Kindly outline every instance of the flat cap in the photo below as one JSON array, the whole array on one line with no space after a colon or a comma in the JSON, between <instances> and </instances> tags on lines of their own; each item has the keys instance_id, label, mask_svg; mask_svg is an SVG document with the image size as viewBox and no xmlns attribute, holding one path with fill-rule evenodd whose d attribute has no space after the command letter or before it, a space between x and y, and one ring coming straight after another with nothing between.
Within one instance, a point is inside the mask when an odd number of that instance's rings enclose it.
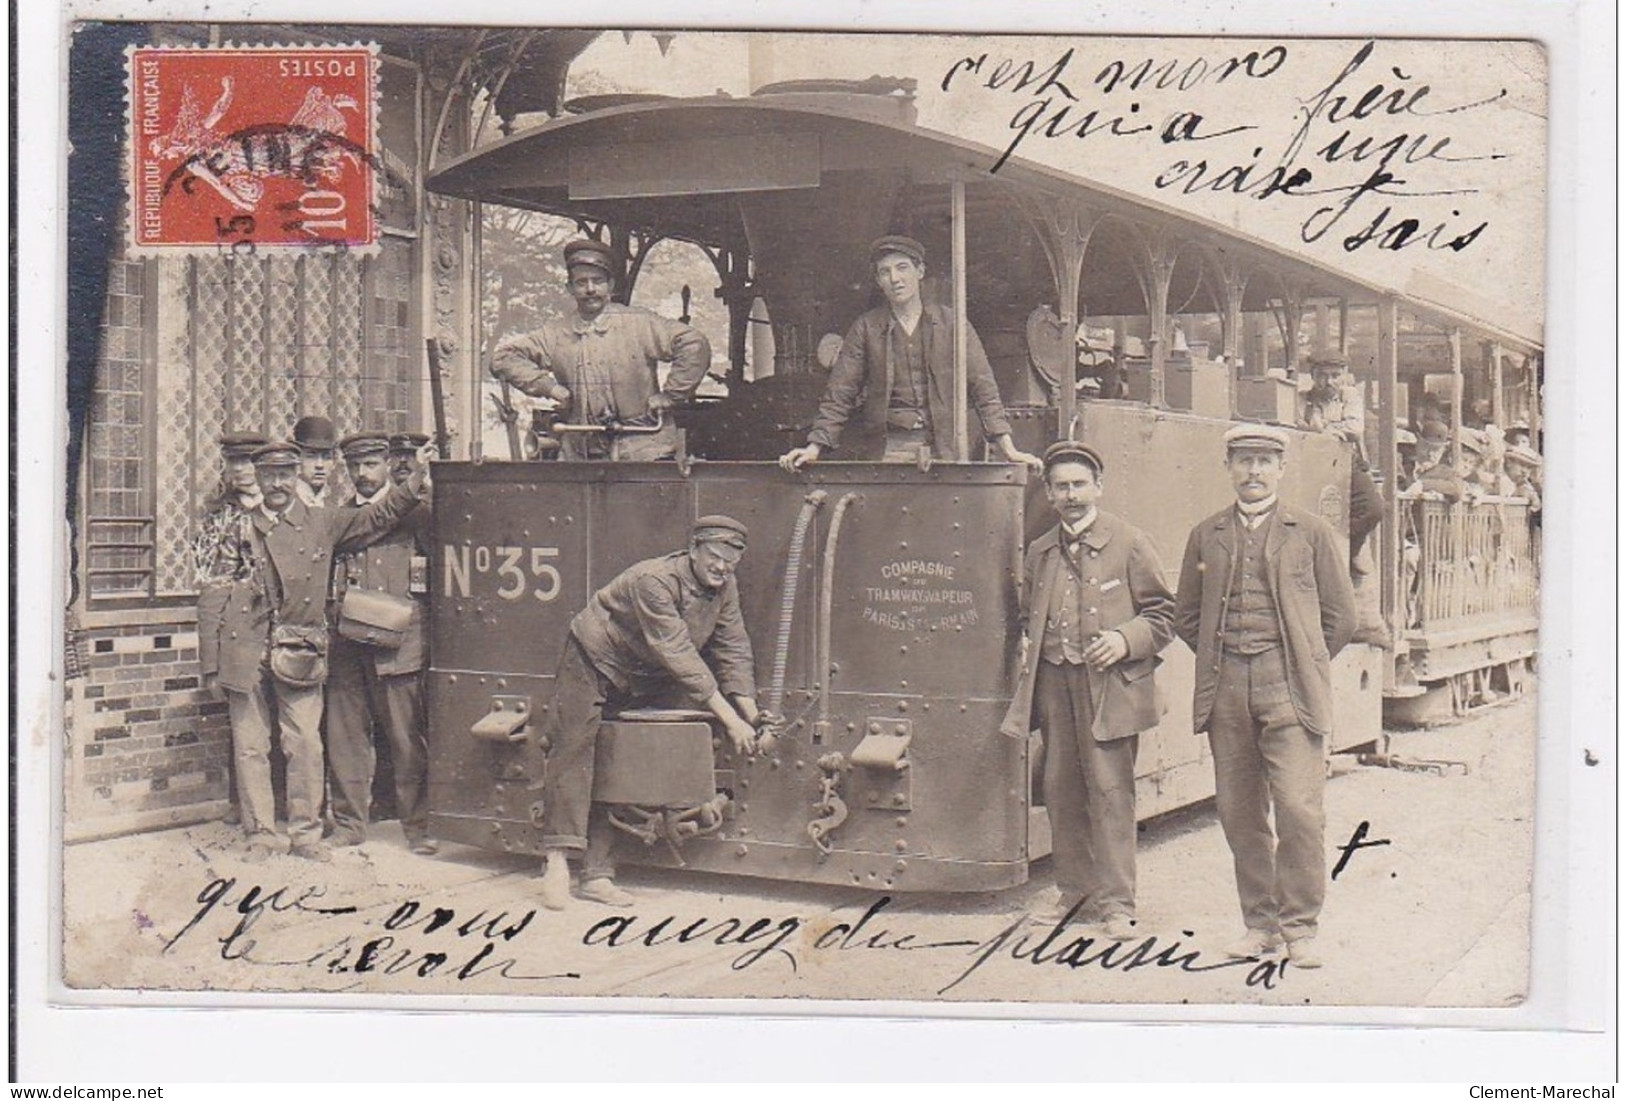
<instances>
[{"instance_id":1,"label":"flat cap","mask_svg":"<svg viewBox=\"0 0 1625 1101\"><path fill-rule=\"evenodd\" d=\"M386 455L389 449L389 437L383 432L358 432L345 437L340 441L339 448L346 460L355 459L368 455Z\"/></svg>"},{"instance_id":2,"label":"flat cap","mask_svg":"<svg viewBox=\"0 0 1625 1101\"><path fill-rule=\"evenodd\" d=\"M925 264L925 250L920 242L910 237L901 235L887 235L876 240L871 246L870 254L871 262L877 261L884 255L894 253L909 257L918 264Z\"/></svg>"},{"instance_id":3,"label":"flat cap","mask_svg":"<svg viewBox=\"0 0 1625 1101\"><path fill-rule=\"evenodd\" d=\"M336 446L336 435L332 422L326 417L313 415L300 418L294 426L293 441L299 447L308 450L333 450Z\"/></svg>"},{"instance_id":4,"label":"flat cap","mask_svg":"<svg viewBox=\"0 0 1625 1101\"><path fill-rule=\"evenodd\" d=\"M1226 432L1223 438L1227 452L1236 449L1270 450L1282 452L1286 451L1290 438L1286 431L1273 425L1247 423L1235 425Z\"/></svg>"},{"instance_id":5,"label":"flat cap","mask_svg":"<svg viewBox=\"0 0 1625 1101\"><path fill-rule=\"evenodd\" d=\"M298 467L302 451L297 444L287 441L278 441L256 448L252 454L256 467Z\"/></svg>"},{"instance_id":6,"label":"flat cap","mask_svg":"<svg viewBox=\"0 0 1625 1101\"><path fill-rule=\"evenodd\" d=\"M570 241L563 246L563 256L567 269L579 265L596 267L613 277L618 273L619 268L614 251L611 247L594 240L582 238Z\"/></svg>"},{"instance_id":7,"label":"flat cap","mask_svg":"<svg viewBox=\"0 0 1625 1101\"><path fill-rule=\"evenodd\" d=\"M1092 467L1097 476L1104 473L1104 463L1098 452L1084 443L1068 440L1063 440L1052 444L1046 449L1042 457L1044 472L1048 473L1052 467L1068 462L1081 463Z\"/></svg>"},{"instance_id":8,"label":"flat cap","mask_svg":"<svg viewBox=\"0 0 1625 1101\"><path fill-rule=\"evenodd\" d=\"M1487 450L1487 440L1481 432L1463 427L1460 436L1461 447L1476 454L1482 455Z\"/></svg>"},{"instance_id":9,"label":"flat cap","mask_svg":"<svg viewBox=\"0 0 1625 1101\"><path fill-rule=\"evenodd\" d=\"M255 450L266 445L270 441L261 433L237 431L223 433L218 439L223 455L230 458L238 458L251 457Z\"/></svg>"},{"instance_id":10,"label":"flat cap","mask_svg":"<svg viewBox=\"0 0 1625 1101\"><path fill-rule=\"evenodd\" d=\"M713 514L700 517L694 523L692 530L692 538L694 542L709 541L721 542L744 550L748 536L748 529L743 523L726 515Z\"/></svg>"},{"instance_id":11,"label":"flat cap","mask_svg":"<svg viewBox=\"0 0 1625 1101\"><path fill-rule=\"evenodd\" d=\"M415 452L428 443L430 438L428 434L419 432L406 432L391 434L388 439L388 446L391 453L410 452Z\"/></svg>"}]
</instances>

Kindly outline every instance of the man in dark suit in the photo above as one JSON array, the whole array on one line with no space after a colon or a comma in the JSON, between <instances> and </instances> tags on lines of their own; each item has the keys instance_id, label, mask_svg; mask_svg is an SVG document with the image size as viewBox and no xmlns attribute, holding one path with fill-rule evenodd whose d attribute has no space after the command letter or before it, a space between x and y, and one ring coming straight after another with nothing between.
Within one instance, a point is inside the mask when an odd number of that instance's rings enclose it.
<instances>
[{"instance_id":1,"label":"man in dark suit","mask_svg":"<svg viewBox=\"0 0 1625 1101\"><path fill-rule=\"evenodd\" d=\"M260 861L286 847L295 856L326 862L332 855L322 839L323 751L319 729L322 716L325 663L314 656L326 649L326 610L332 554L370 541L394 527L418 502L418 495L428 484L427 465L405 485L392 487L381 500L356 510L308 507L297 496L300 449L293 443L272 443L253 452L262 503L252 515L247 534L252 563L252 581L238 586L227 620L230 631L220 642L219 683L227 690L249 861ZM276 832L269 764L272 719L278 722L287 769L288 838L285 843ZM285 676L275 675L277 634L296 634L305 644L297 660L284 664Z\"/></svg>"},{"instance_id":2,"label":"man in dark suit","mask_svg":"<svg viewBox=\"0 0 1625 1101\"><path fill-rule=\"evenodd\" d=\"M396 808L411 852L433 856L438 846L427 835L427 750L421 674L425 663L423 587L427 557L425 523L428 512L420 508L380 539L337 559L335 573L340 602L348 589L371 590L412 601L411 618L398 645L377 645L333 635L327 693L327 751L335 845L360 845L366 838L376 765L375 732L387 738L393 768ZM355 512L386 497L392 484L389 437L382 433L358 433L345 438L339 445L355 491L354 499L336 505L339 512ZM414 587L414 572L421 582Z\"/></svg>"},{"instance_id":3,"label":"man in dark suit","mask_svg":"<svg viewBox=\"0 0 1625 1101\"><path fill-rule=\"evenodd\" d=\"M1094 448L1064 440L1047 449L1043 458L1046 495L1061 523L1033 541L1026 554L1023 591L1023 663L1015 697L1003 725L1004 733L1025 738L1035 705L1045 741L1044 795L1053 835L1053 863L1060 897L1054 908L1034 915L1040 920L1101 922L1106 936L1121 941L1135 938L1135 764L1139 733L1156 725L1164 710L1153 678L1158 652L1173 640L1174 600L1165 583L1161 563L1149 538L1124 520L1098 508L1104 464Z\"/></svg>"},{"instance_id":4,"label":"man in dark suit","mask_svg":"<svg viewBox=\"0 0 1625 1101\"><path fill-rule=\"evenodd\" d=\"M913 238L895 235L880 238L870 247L874 278L888 302L862 315L848 331L805 445L786 452L778 461L787 472L797 470L839 446L845 432L851 459L914 462L923 451L932 458L954 459L954 315L948 307L924 302L925 248ZM967 324L967 396L987 440L1004 460L1038 468L1041 460L1016 448L989 361L977 334Z\"/></svg>"},{"instance_id":5,"label":"man in dark suit","mask_svg":"<svg viewBox=\"0 0 1625 1101\"><path fill-rule=\"evenodd\" d=\"M1195 652L1194 731L1209 733L1214 760L1219 818L1232 852L1246 934L1226 951L1235 958L1257 957L1280 949L1284 938L1291 963L1304 969L1322 965L1315 941L1326 885L1324 830L1325 739L1333 726L1330 660L1349 642L1357 620L1354 598L1337 533L1319 517L1277 500L1289 436L1279 428L1241 424L1225 434L1226 463L1238 500L1196 526L1189 537L1177 592L1177 633Z\"/></svg>"}]
</instances>

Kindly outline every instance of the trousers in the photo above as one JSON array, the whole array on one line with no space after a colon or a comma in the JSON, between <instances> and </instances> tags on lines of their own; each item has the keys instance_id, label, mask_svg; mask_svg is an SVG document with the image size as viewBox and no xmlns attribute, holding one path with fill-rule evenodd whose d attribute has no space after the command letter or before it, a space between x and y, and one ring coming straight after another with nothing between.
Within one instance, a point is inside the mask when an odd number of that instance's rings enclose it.
<instances>
[{"instance_id":1,"label":"trousers","mask_svg":"<svg viewBox=\"0 0 1625 1101\"><path fill-rule=\"evenodd\" d=\"M323 749L320 729L323 713L323 692L321 688L291 688L265 674L260 685L248 692L226 689L243 829L250 839L276 836L275 805L271 776L270 751L273 718L278 722L286 765L286 792L289 840L296 846L319 843L323 829L319 818L323 797Z\"/></svg>"},{"instance_id":2,"label":"trousers","mask_svg":"<svg viewBox=\"0 0 1625 1101\"><path fill-rule=\"evenodd\" d=\"M1052 859L1057 885L1064 899L1080 899L1085 904L1079 914L1086 920L1104 920L1118 915L1135 916L1136 811L1134 774L1139 738L1135 735L1101 742L1092 733L1095 708L1090 671L1085 666L1040 661L1034 693L1045 740L1044 797L1052 831Z\"/></svg>"},{"instance_id":3,"label":"trousers","mask_svg":"<svg viewBox=\"0 0 1625 1101\"><path fill-rule=\"evenodd\" d=\"M427 775L428 761L421 672L380 676L368 648L348 640L335 639L330 648L330 670L326 693L327 719L327 759L331 786L331 812L335 827L364 838L370 815L377 754L374 739L378 732L387 738L392 760L397 811L409 845L424 838L427 830Z\"/></svg>"},{"instance_id":4,"label":"trousers","mask_svg":"<svg viewBox=\"0 0 1625 1101\"><path fill-rule=\"evenodd\" d=\"M606 703L614 689L610 681L596 668L573 633L567 636L559 663L552 706L543 725L545 747L545 777L543 785L543 846L550 849L586 850L593 788L596 742Z\"/></svg>"},{"instance_id":5,"label":"trousers","mask_svg":"<svg viewBox=\"0 0 1625 1101\"><path fill-rule=\"evenodd\" d=\"M1219 818L1233 857L1242 916L1248 929L1281 933L1289 940L1315 935L1325 895L1326 879L1324 790L1325 766L1323 739L1301 726L1289 693L1284 649L1277 647L1253 656L1224 652L1208 731L1213 754Z\"/></svg>"}]
</instances>

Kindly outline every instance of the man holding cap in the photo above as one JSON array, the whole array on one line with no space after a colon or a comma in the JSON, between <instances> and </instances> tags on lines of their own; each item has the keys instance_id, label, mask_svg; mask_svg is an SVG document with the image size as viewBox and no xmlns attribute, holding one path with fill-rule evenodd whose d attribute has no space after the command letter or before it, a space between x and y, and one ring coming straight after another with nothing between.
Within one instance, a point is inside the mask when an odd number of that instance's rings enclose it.
<instances>
[{"instance_id":1,"label":"man holding cap","mask_svg":"<svg viewBox=\"0 0 1625 1101\"><path fill-rule=\"evenodd\" d=\"M689 548L632 565L598 591L572 621L559 664L554 700L544 724L543 840L547 861L542 883L543 904L561 910L569 898L568 853L585 851L580 896L609 905L630 905L631 897L613 883L612 828L603 809L592 806L595 745L604 712L654 704L704 707L715 716L738 753L753 753L758 733L778 720L757 707L753 653L740 610L735 570L746 548L746 526L728 516L710 515L694 522Z\"/></svg>"},{"instance_id":2,"label":"man holding cap","mask_svg":"<svg viewBox=\"0 0 1625 1101\"><path fill-rule=\"evenodd\" d=\"M785 470L794 471L836 449L847 432L850 458L914 463L923 451L938 460L954 460L954 315L948 307L923 302L920 289L925 273L925 248L911 237L893 235L880 238L870 247L874 278L888 302L862 315L847 333L805 446L792 449L778 460ZM992 371L977 333L967 324L968 361L966 367L968 398L987 438L1002 458L1042 470L1041 459L1016 449ZM857 413L858 424L847 425Z\"/></svg>"},{"instance_id":3,"label":"man holding cap","mask_svg":"<svg viewBox=\"0 0 1625 1101\"><path fill-rule=\"evenodd\" d=\"M334 427L328 418L320 416L307 416L300 419L294 426L294 441L299 449L299 479L295 487L298 497L308 508L326 507L328 483L337 446Z\"/></svg>"},{"instance_id":4,"label":"man holding cap","mask_svg":"<svg viewBox=\"0 0 1625 1101\"><path fill-rule=\"evenodd\" d=\"M566 433L563 459L661 460L676 456L677 431L667 413L676 403L690 399L711 365L710 342L694 328L646 310L612 301L622 265L607 245L582 238L564 246L568 289L576 305L576 315L566 322L548 322L534 332L506 337L497 345L490 368L493 375L532 396L552 399L568 411L558 423L601 426L615 424L646 426L662 421L660 430L651 434ZM664 361L672 365L663 387L658 380L657 365Z\"/></svg>"},{"instance_id":5,"label":"man holding cap","mask_svg":"<svg viewBox=\"0 0 1625 1101\"><path fill-rule=\"evenodd\" d=\"M349 589L383 592L412 602L411 616L398 646L373 645L334 634L331 643L327 691L327 755L335 845L362 844L369 820L376 763L375 732L388 739L398 813L409 849L420 855L433 855L438 847L427 835L427 749L421 673L425 663L425 608L421 580L426 571L426 510L418 509L387 533L335 560L335 580L340 605ZM339 515L350 514L383 502L394 484L390 473L391 439L382 433L357 433L345 438L340 446L356 497L335 507Z\"/></svg>"},{"instance_id":6,"label":"man holding cap","mask_svg":"<svg viewBox=\"0 0 1625 1101\"><path fill-rule=\"evenodd\" d=\"M1284 938L1291 963L1305 969L1322 965L1314 942L1326 887L1324 828L1325 740L1333 726L1330 660L1349 642L1357 620L1353 592L1334 530L1319 517L1277 500L1289 435L1276 427L1247 424L1225 433L1226 463L1237 501L1197 525L1189 536L1178 587L1176 617L1177 634L1195 651L1194 730L1209 735L1214 760L1218 815L1232 853L1246 934L1226 951L1234 958L1256 957L1279 950Z\"/></svg>"},{"instance_id":7,"label":"man holding cap","mask_svg":"<svg viewBox=\"0 0 1625 1101\"><path fill-rule=\"evenodd\" d=\"M325 608L334 550L362 545L394 527L416 504L428 481L427 468L403 486L392 487L382 499L358 509L309 508L297 496L301 449L294 443L272 443L256 449L252 456L263 501L247 525L253 564L252 581L237 586L233 600L241 626L221 642L221 683L227 689L239 788L250 861L261 861L284 846L275 829L269 761L271 721L278 721L287 769L288 842L291 854L322 862L332 855L321 839L320 815L323 796L323 750L320 733L328 626ZM246 675L238 685L226 682L227 664Z\"/></svg>"},{"instance_id":8,"label":"man holding cap","mask_svg":"<svg viewBox=\"0 0 1625 1101\"><path fill-rule=\"evenodd\" d=\"M1165 708L1155 685L1156 656L1173 638L1174 603L1152 540L1124 520L1096 507L1102 492L1104 462L1092 447L1067 440L1049 446L1043 457L1045 494L1061 522L1032 542L1026 554L1022 595L1023 659L1015 696L1002 728L1006 735L1026 738L1035 709L1045 740L1044 796L1053 836L1053 862L1060 898L1052 910L1035 915L1042 921L1102 923L1106 937L1124 942L1135 934L1135 764L1139 733L1157 725Z\"/></svg>"}]
</instances>

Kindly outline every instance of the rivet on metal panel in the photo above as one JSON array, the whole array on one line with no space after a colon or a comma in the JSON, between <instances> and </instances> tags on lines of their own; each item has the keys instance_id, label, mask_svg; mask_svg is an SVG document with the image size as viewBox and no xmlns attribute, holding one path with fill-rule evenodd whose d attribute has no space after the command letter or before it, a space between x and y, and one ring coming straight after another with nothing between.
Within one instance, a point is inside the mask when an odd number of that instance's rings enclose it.
<instances>
[{"instance_id":1,"label":"rivet on metal panel","mask_svg":"<svg viewBox=\"0 0 1625 1101\"><path fill-rule=\"evenodd\" d=\"M902 853L907 852L907 843L905 839L900 839L895 842L894 847L895 851Z\"/></svg>"},{"instance_id":2,"label":"rivet on metal panel","mask_svg":"<svg viewBox=\"0 0 1625 1101\"><path fill-rule=\"evenodd\" d=\"M904 793L900 792L893 793L892 801L894 805L901 806L906 803L906 797Z\"/></svg>"},{"instance_id":3,"label":"rivet on metal panel","mask_svg":"<svg viewBox=\"0 0 1625 1101\"><path fill-rule=\"evenodd\" d=\"M899 543L899 547L906 550L908 548L908 544L905 540Z\"/></svg>"},{"instance_id":4,"label":"rivet on metal panel","mask_svg":"<svg viewBox=\"0 0 1625 1101\"><path fill-rule=\"evenodd\" d=\"M961 530L962 526L959 522L954 522L951 529L956 531Z\"/></svg>"},{"instance_id":5,"label":"rivet on metal panel","mask_svg":"<svg viewBox=\"0 0 1625 1101\"><path fill-rule=\"evenodd\" d=\"M869 733L878 734L881 730L881 726L879 722L872 722L868 724ZM848 723L848 729L853 729L853 724Z\"/></svg>"},{"instance_id":6,"label":"rivet on metal panel","mask_svg":"<svg viewBox=\"0 0 1625 1101\"><path fill-rule=\"evenodd\" d=\"M742 802L739 805L739 809L741 813L748 813L750 804ZM743 833L747 832L747 828L742 828L740 832Z\"/></svg>"},{"instance_id":7,"label":"rivet on metal panel","mask_svg":"<svg viewBox=\"0 0 1625 1101\"><path fill-rule=\"evenodd\" d=\"M570 515L566 515L564 523L569 524L574 524L574 517Z\"/></svg>"},{"instance_id":8,"label":"rivet on metal panel","mask_svg":"<svg viewBox=\"0 0 1625 1101\"><path fill-rule=\"evenodd\" d=\"M550 515L548 518L548 522L551 524L556 524L558 521L556 516Z\"/></svg>"},{"instance_id":9,"label":"rivet on metal panel","mask_svg":"<svg viewBox=\"0 0 1625 1101\"><path fill-rule=\"evenodd\" d=\"M904 712L909 711L909 705L907 701L898 701L898 710Z\"/></svg>"},{"instance_id":10,"label":"rivet on metal panel","mask_svg":"<svg viewBox=\"0 0 1625 1101\"><path fill-rule=\"evenodd\" d=\"M884 882L885 887L892 887L895 882L894 878L888 877Z\"/></svg>"},{"instance_id":11,"label":"rivet on metal panel","mask_svg":"<svg viewBox=\"0 0 1625 1101\"><path fill-rule=\"evenodd\" d=\"M899 828L905 828L908 824L908 820L906 816L900 816L896 818L895 823Z\"/></svg>"},{"instance_id":12,"label":"rivet on metal panel","mask_svg":"<svg viewBox=\"0 0 1625 1101\"><path fill-rule=\"evenodd\" d=\"M770 760L770 767L774 770L778 770L781 763L779 759L775 758Z\"/></svg>"},{"instance_id":13,"label":"rivet on metal panel","mask_svg":"<svg viewBox=\"0 0 1625 1101\"><path fill-rule=\"evenodd\" d=\"M805 768L805 762L800 760L796 760L795 765L796 769L801 770Z\"/></svg>"},{"instance_id":14,"label":"rivet on metal panel","mask_svg":"<svg viewBox=\"0 0 1625 1101\"><path fill-rule=\"evenodd\" d=\"M452 674L448 676L448 683L454 684L458 682L458 678L456 674Z\"/></svg>"},{"instance_id":15,"label":"rivet on metal panel","mask_svg":"<svg viewBox=\"0 0 1625 1101\"><path fill-rule=\"evenodd\" d=\"M900 680L900 688L904 690L908 689L908 682L905 680ZM906 647L903 651L906 652Z\"/></svg>"},{"instance_id":16,"label":"rivet on metal panel","mask_svg":"<svg viewBox=\"0 0 1625 1101\"><path fill-rule=\"evenodd\" d=\"M906 871L907 865L906 860L897 860L893 866L893 871L898 874L900 874Z\"/></svg>"},{"instance_id":17,"label":"rivet on metal panel","mask_svg":"<svg viewBox=\"0 0 1625 1101\"><path fill-rule=\"evenodd\" d=\"M487 679L483 676L481 676L478 681L479 684L482 685L486 684Z\"/></svg>"},{"instance_id":18,"label":"rivet on metal panel","mask_svg":"<svg viewBox=\"0 0 1625 1101\"><path fill-rule=\"evenodd\" d=\"M899 647L900 653L906 655L908 652L908 646L904 645Z\"/></svg>"},{"instance_id":19,"label":"rivet on metal panel","mask_svg":"<svg viewBox=\"0 0 1625 1101\"><path fill-rule=\"evenodd\" d=\"M507 686L507 682L505 678L498 678L496 681L496 687L500 688L504 688Z\"/></svg>"},{"instance_id":20,"label":"rivet on metal panel","mask_svg":"<svg viewBox=\"0 0 1625 1101\"><path fill-rule=\"evenodd\" d=\"M910 511L909 507L905 505L906 506L902 506L900 510L902 514L907 515Z\"/></svg>"},{"instance_id":21,"label":"rivet on metal panel","mask_svg":"<svg viewBox=\"0 0 1625 1101\"><path fill-rule=\"evenodd\" d=\"M964 703L960 703L959 707L959 711L962 713L966 712L968 708L968 705Z\"/></svg>"},{"instance_id":22,"label":"rivet on metal panel","mask_svg":"<svg viewBox=\"0 0 1625 1101\"><path fill-rule=\"evenodd\" d=\"M749 827L741 826L738 831L739 835L743 837L749 834ZM740 808L742 812L749 809L742 804Z\"/></svg>"},{"instance_id":23,"label":"rivet on metal panel","mask_svg":"<svg viewBox=\"0 0 1625 1101\"><path fill-rule=\"evenodd\" d=\"M923 711L930 711L930 702L923 702L921 706Z\"/></svg>"},{"instance_id":24,"label":"rivet on metal panel","mask_svg":"<svg viewBox=\"0 0 1625 1101\"><path fill-rule=\"evenodd\" d=\"M746 845L741 844L736 847L735 852L736 857L743 857L747 855L748 849Z\"/></svg>"},{"instance_id":25,"label":"rivet on metal panel","mask_svg":"<svg viewBox=\"0 0 1625 1101\"><path fill-rule=\"evenodd\" d=\"M959 505L961 502L961 498L958 496L954 496L952 499L952 503L955 505Z\"/></svg>"},{"instance_id":26,"label":"rivet on metal panel","mask_svg":"<svg viewBox=\"0 0 1625 1101\"><path fill-rule=\"evenodd\" d=\"M850 732L855 731L856 727L856 724L852 722L848 722L846 725L846 729Z\"/></svg>"}]
</instances>

